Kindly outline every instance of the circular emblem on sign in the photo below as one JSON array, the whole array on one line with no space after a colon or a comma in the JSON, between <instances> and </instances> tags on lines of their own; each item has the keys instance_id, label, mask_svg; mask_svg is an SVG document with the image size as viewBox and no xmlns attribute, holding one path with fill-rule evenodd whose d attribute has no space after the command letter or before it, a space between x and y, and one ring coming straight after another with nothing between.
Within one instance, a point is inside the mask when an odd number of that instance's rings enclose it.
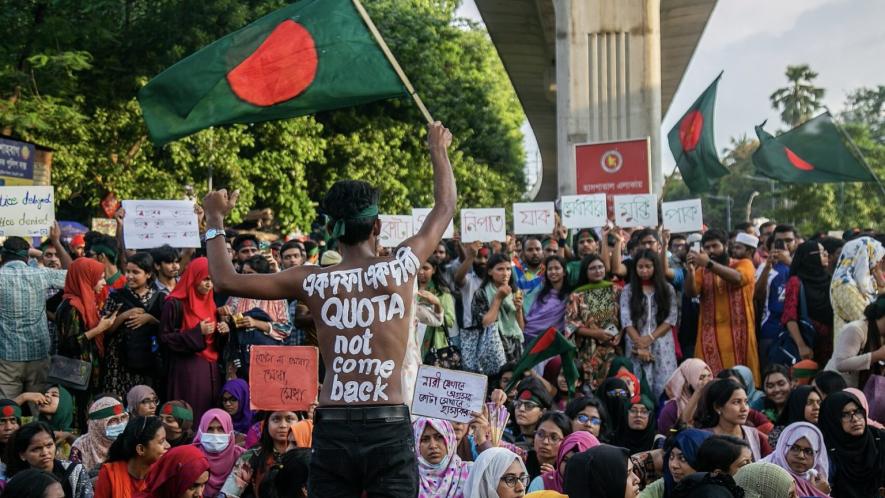
<instances>
[{"instance_id":1,"label":"circular emblem on sign","mask_svg":"<svg viewBox=\"0 0 885 498\"><path fill-rule=\"evenodd\" d=\"M623 167L623 158L620 152L613 149L605 152L601 157L600 162L602 169L608 173L616 173Z\"/></svg>"},{"instance_id":2,"label":"circular emblem on sign","mask_svg":"<svg viewBox=\"0 0 885 498\"><path fill-rule=\"evenodd\" d=\"M20 150L20 154L22 159L26 160L30 157L30 152L28 147L21 147Z\"/></svg>"}]
</instances>

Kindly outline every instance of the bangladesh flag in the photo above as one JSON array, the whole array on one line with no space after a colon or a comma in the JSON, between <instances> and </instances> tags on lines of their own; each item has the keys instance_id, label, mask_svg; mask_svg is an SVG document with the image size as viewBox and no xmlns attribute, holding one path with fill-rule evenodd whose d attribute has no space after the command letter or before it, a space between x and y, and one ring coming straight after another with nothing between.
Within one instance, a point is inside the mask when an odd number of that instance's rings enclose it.
<instances>
[{"instance_id":1,"label":"bangladesh flag","mask_svg":"<svg viewBox=\"0 0 885 498\"><path fill-rule=\"evenodd\" d=\"M715 180L726 175L728 171L719 160L714 140L714 110L718 83L722 75L722 72L697 99L668 134L669 145L684 182L693 193L702 193L710 191Z\"/></svg>"},{"instance_id":2,"label":"bangladesh flag","mask_svg":"<svg viewBox=\"0 0 885 498\"><path fill-rule=\"evenodd\" d=\"M556 356L562 356L562 371L568 385L569 393L573 395L575 388L575 383L578 378L578 370L575 362L576 356L576 347L555 329L551 327L528 344L525 353L514 369L511 382L506 388L508 392L522 379L524 373L543 361Z\"/></svg>"},{"instance_id":3,"label":"bangladesh flag","mask_svg":"<svg viewBox=\"0 0 885 498\"><path fill-rule=\"evenodd\" d=\"M301 0L274 12L207 46L164 71L139 91L138 97L149 132L155 144L160 145L214 125L256 122L294 117L337 108L352 106L405 94L405 88L356 9L351 0Z\"/></svg>"},{"instance_id":4,"label":"bangladesh flag","mask_svg":"<svg viewBox=\"0 0 885 498\"><path fill-rule=\"evenodd\" d=\"M783 182L805 184L839 182L873 182L877 180L859 154L853 152L850 140L832 119L826 112L781 135L775 137L763 130L764 123L754 128L761 144L751 157L756 170L760 174Z\"/></svg>"}]
</instances>

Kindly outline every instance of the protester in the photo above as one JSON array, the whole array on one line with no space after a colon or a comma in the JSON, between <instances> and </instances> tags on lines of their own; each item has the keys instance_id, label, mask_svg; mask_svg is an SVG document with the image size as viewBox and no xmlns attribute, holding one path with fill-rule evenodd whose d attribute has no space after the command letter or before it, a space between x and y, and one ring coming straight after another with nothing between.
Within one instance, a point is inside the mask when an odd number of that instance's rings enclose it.
<instances>
[{"instance_id":1,"label":"protester","mask_svg":"<svg viewBox=\"0 0 885 498\"><path fill-rule=\"evenodd\" d=\"M626 449L607 445L599 445L576 455L571 458L567 467L563 487L566 495L570 498L636 498L639 493L639 479L633 471L633 464Z\"/></svg>"},{"instance_id":2,"label":"protester","mask_svg":"<svg viewBox=\"0 0 885 498\"><path fill-rule=\"evenodd\" d=\"M827 364L825 369L838 371L844 378L848 387L864 387L863 382L872 374L882 374L885 360L885 296L880 296L871 304L867 306L863 313L863 318L849 323L843 328L837 340L833 356Z\"/></svg>"},{"instance_id":3,"label":"protester","mask_svg":"<svg viewBox=\"0 0 885 498\"><path fill-rule=\"evenodd\" d=\"M695 419L701 428L710 429L714 434L723 435L729 435L742 439L748 443L751 449L754 460L758 460L772 452L766 436L754 428L745 425L749 412L746 393L738 382L728 379L713 381L704 388L705 392L702 396L703 404L695 415Z\"/></svg>"},{"instance_id":4,"label":"protester","mask_svg":"<svg viewBox=\"0 0 885 498\"><path fill-rule=\"evenodd\" d=\"M505 254L495 253L489 259L487 265L488 271L482 284L473 297L471 308L474 321L469 335L462 334L462 342L475 335L485 335L487 329L495 329L500 336L507 361L518 361L523 354L523 330L525 326L523 314L523 292L517 288L511 287L511 265ZM464 353L468 354L466 346Z\"/></svg>"},{"instance_id":5,"label":"protester","mask_svg":"<svg viewBox=\"0 0 885 498\"><path fill-rule=\"evenodd\" d=\"M464 498L520 498L524 496L530 480L522 460L518 455L504 448L492 448L481 453L470 469L468 477L464 484Z\"/></svg>"},{"instance_id":6,"label":"protester","mask_svg":"<svg viewBox=\"0 0 885 498\"><path fill-rule=\"evenodd\" d=\"M883 275L882 265L885 260L885 247L878 241L870 237L864 236L850 240L844 245L834 271L831 286L830 297L834 314L833 330L835 343L839 344L839 337L846 325L863 318L866 307L872 303L885 286L885 275Z\"/></svg>"},{"instance_id":7,"label":"protester","mask_svg":"<svg viewBox=\"0 0 885 498\"><path fill-rule=\"evenodd\" d=\"M810 385L819 370L819 364L812 360L801 360L793 364L790 370L790 376L794 385Z\"/></svg>"},{"instance_id":8,"label":"protester","mask_svg":"<svg viewBox=\"0 0 885 498\"><path fill-rule=\"evenodd\" d=\"M713 377L709 367L701 359L690 358L682 362L666 381L665 388L665 393L668 399L658 415L657 424L658 433L665 434L680 423L687 424L692 420L700 397L701 390Z\"/></svg>"},{"instance_id":9,"label":"protester","mask_svg":"<svg viewBox=\"0 0 885 498\"><path fill-rule=\"evenodd\" d=\"M12 479L19 472L29 468L51 473L60 481L66 498L93 498L93 488L86 468L79 463L64 461L56 459L56 451L55 436L51 428L45 422L32 422L21 427L16 433L13 439L11 448L9 461L7 465L7 473Z\"/></svg>"},{"instance_id":10,"label":"protester","mask_svg":"<svg viewBox=\"0 0 885 498\"><path fill-rule=\"evenodd\" d=\"M779 466L765 462L756 462L741 468L735 476L735 482L744 489L746 498L797 498L796 486L790 474Z\"/></svg>"},{"instance_id":11,"label":"protester","mask_svg":"<svg viewBox=\"0 0 885 498\"><path fill-rule=\"evenodd\" d=\"M200 450L191 444L171 449L151 468L146 477L146 491L136 494L135 498L197 498L203 495L204 488L209 479L209 463Z\"/></svg>"},{"instance_id":12,"label":"protester","mask_svg":"<svg viewBox=\"0 0 885 498\"><path fill-rule=\"evenodd\" d=\"M781 433L773 453L762 460L779 466L789 472L795 482L798 496L828 497L830 489L828 478L830 466L826 447L823 436L816 426L808 422L795 422L786 427Z\"/></svg>"},{"instance_id":13,"label":"protester","mask_svg":"<svg viewBox=\"0 0 885 498\"><path fill-rule=\"evenodd\" d=\"M57 443L72 435L74 428L74 399L70 392L64 387L60 385L53 385L46 391L46 395L50 400L50 402L39 406L39 420L47 423L55 433L57 438Z\"/></svg>"},{"instance_id":14,"label":"protester","mask_svg":"<svg viewBox=\"0 0 885 498\"><path fill-rule=\"evenodd\" d=\"M712 435L708 432L690 428L679 430L665 442L663 477L654 481L644 488L639 495L640 498L670 498L673 494L673 489L683 478L696 472L698 465L697 453L701 443Z\"/></svg>"},{"instance_id":15,"label":"protester","mask_svg":"<svg viewBox=\"0 0 885 498\"><path fill-rule=\"evenodd\" d=\"M0 399L0 484L6 480L5 467L7 458L7 445L15 433L21 425L21 418L22 414L21 407L12 400L4 399Z\"/></svg>"},{"instance_id":16,"label":"protester","mask_svg":"<svg viewBox=\"0 0 885 498\"><path fill-rule=\"evenodd\" d=\"M530 292L543 284L544 278L545 268L543 264L544 253L542 241L538 236L530 235L523 239L523 247L521 257L513 263L514 278L517 288L525 292ZM487 267L493 269L492 264Z\"/></svg>"},{"instance_id":17,"label":"protester","mask_svg":"<svg viewBox=\"0 0 885 498\"><path fill-rule=\"evenodd\" d=\"M43 470L33 469L27 469L18 473L16 478L8 482L0 497L5 498L66 498L66 494L60 481L52 474Z\"/></svg>"},{"instance_id":18,"label":"protester","mask_svg":"<svg viewBox=\"0 0 885 498\"><path fill-rule=\"evenodd\" d=\"M588 256L599 253L600 249L600 245L597 233L590 229L582 229L574 236L575 246L574 252L576 259L568 262L566 266L568 279L567 281L570 288L576 288L580 279L582 262Z\"/></svg>"},{"instance_id":19,"label":"protester","mask_svg":"<svg viewBox=\"0 0 885 498\"><path fill-rule=\"evenodd\" d=\"M617 445L621 445L623 440L626 436L628 428L628 418L627 413L631 404L630 398L631 398L628 386L622 379L615 377L610 377L604 381L597 391L596 395L602 401L608 416L608 433L602 435L602 441Z\"/></svg>"},{"instance_id":20,"label":"protester","mask_svg":"<svg viewBox=\"0 0 885 498\"><path fill-rule=\"evenodd\" d=\"M274 468L268 476L267 481L273 480L273 488L267 485L266 489L274 489L276 493L276 498L308 498L307 491L311 453L310 448L297 448L288 451L283 455L281 465ZM273 496L272 491L268 491L267 495Z\"/></svg>"},{"instance_id":21,"label":"protester","mask_svg":"<svg viewBox=\"0 0 885 498\"><path fill-rule=\"evenodd\" d=\"M110 395L101 395L91 405L88 412L88 431L76 439L72 445L70 457L72 462L82 463L88 472L96 472L101 464L105 461L112 442L125 430L130 416L125 412L123 404L116 398Z\"/></svg>"},{"instance_id":22,"label":"protester","mask_svg":"<svg viewBox=\"0 0 885 498\"><path fill-rule=\"evenodd\" d=\"M733 476L744 466L754 461L754 457L749 445L745 440L734 436L713 434L703 442L697 450L696 458L698 471L716 473Z\"/></svg>"},{"instance_id":23,"label":"protester","mask_svg":"<svg viewBox=\"0 0 885 498\"><path fill-rule=\"evenodd\" d=\"M469 473L471 464L460 459L456 453L457 447L455 433L451 424L447 421L422 417L418 417L413 423L418 463L419 485L418 498L461 498L465 495L463 489Z\"/></svg>"},{"instance_id":24,"label":"protester","mask_svg":"<svg viewBox=\"0 0 885 498\"><path fill-rule=\"evenodd\" d=\"M152 465L160 459L170 448L162 422L158 417L133 415L122 434L114 441L109 450L107 458L100 468L95 486L95 498L132 498L139 492L146 492L147 484L145 479Z\"/></svg>"},{"instance_id":25,"label":"protester","mask_svg":"<svg viewBox=\"0 0 885 498\"><path fill-rule=\"evenodd\" d=\"M136 385L129 390L126 397L127 405L127 410L132 417L139 416L145 417L157 415L157 409L159 402L158 397L154 389L149 386L143 385Z\"/></svg>"},{"instance_id":26,"label":"protester","mask_svg":"<svg viewBox=\"0 0 885 498\"><path fill-rule=\"evenodd\" d=\"M555 491L560 493L564 492L563 485L568 462L575 454L583 452L600 444L597 438L585 431L577 431L567 436L562 442L559 447L553 469L545 472L541 475L533 479L528 489L530 493L536 491L544 490Z\"/></svg>"},{"instance_id":27,"label":"protester","mask_svg":"<svg viewBox=\"0 0 885 498\"><path fill-rule=\"evenodd\" d=\"M440 350L450 346L450 339L458 337L458 333L455 302L439 261L435 256L431 256L427 261L423 263L417 275L418 287L417 293L420 304L426 304L433 307L435 313L442 318L442 323L438 326L427 327L421 350L421 358L426 358L429 350Z\"/></svg>"},{"instance_id":28,"label":"protester","mask_svg":"<svg viewBox=\"0 0 885 498\"><path fill-rule=\"evenodd\" d=\"M271 467L278 465L283 454L297 446L290 437L291 429L298 421L297 415L291 411L274 411L266 413L266 418L262 428L259 444L243 453L237 460L223 484L221 491L227 498L240 498L246 496L261 496L261 488L265 483L265 478ZM319 447L314 447L314 451L321 451Z\"/></svg>"},{"instance_id":29,"label":"protester","mask_svg":"<svg viewBox=\"0 0 885 498\"><path fill-rule=\"evenodd\" d=\"M751 408L761 411L772 422L776 422L782 412L786 406L787 399L790 393L791 387L789 375L789 370L784 366L780 364L769 364L763 374L762 380L764 392L764 397L758 400Z\"/></svg>"},{"instance_id":30,"label":"protester","mask_svg":"<svg viewBox=\"0 0 885 498\"><path fill-rule=\"evenodd\" d=\"M696 473L686 477L678 483L673 493L673 498L744 498L744 493L743 489L739 487L731 476L727 474L711 473Z\"/></svg>"},{"instance_id":31,"label":"protester","mask_svg":"<svg viewBox=\"0 0 885 498\"><path fill-rule=\"evenodd\" d=\"M532 377L521 380L517 387L517 399L514 403L514 423L515 429L512 442L527 452L533 447L535 432L545 411L550 408L552 400L550 393L541 381Z\"/></svg>"},{"instance_id":32,"label":"protester","mask_svg":"<svg viewBox=\"0 0 885 498\"><path fill-rule=\"evenodd\" d=\"M564 439L571 434L572 426L570 419L563 412L549 411L539 418L538 426L533 438L533 444L525 460L527 470L532 480L540 475L545 469L554 468L560 447Z\"/></svg>"},{"instance_id":33,"label":"protester","mask_svg":"<svg viewBox=\"0 0 885 498\"><path fill-rule=\"evenodd\" d=\"M565 273L566 260L555 254L547 257L544 261L545 272L543 282L536 293L529 294L526 299L531 298L528 311L525 316L524 340L526 345L551 327L557 330L562 330L565 323L565 310L568 303L569 289Z\"/></svg>"},{"instance_id":34,"label":"protester","mask_svg":"<svg viewBox=\"0 0 885 498\"><path fill-rule=\"evenodd\" d=\"M188 403L181 400L172 400L165 403L159 410L159 415L163 423L166 433L166 437L171 446L175 447L192 443L194 435L193 430L194 412Z\"/></svg>"},{"instance_id":35,"label":"protester","mask_svg":"<svg viewBox=\"0 0 885 498\"><path fill-rule=\"evenodd\" d=\"M801 359L813 359L822 365L831 356L833 348L832 332L833 328L833 311L830 300L830 275L827 271L827 253L817 241L809 241L797 246L790 269L790 277L786 285L781 323L786 327L797 346ZM799 321L805 319L810 320L816 334L813 346L806 344L801 334ZM804 296L804 302L800 302L800 296ZM807 314L807 318L803 316L803 308Z\"/></svg>"},{"instance_id":36,"label":"protester","mask_svg":"<svg viewBox=\"0 0 885 498\"><path fill-rule=\"evenodd\" d=\"M607 423L607 417L604 406L600 400L594 396L588 396L574 399L567 404L565 411L566 415L572 420L572 432L585 431L591 433L595 438L600 438L602 434L608 434L610 429Z\"/></svg>"},{"instance_id":37,"label":"protester","mask_svg":"<svg viewBox=\"0 0 885 498\"><path fill-rule=\"evenodd\" d=\"M845 388L844 391L854 395L860 402L864 410L867 414L867 424L872 427L880 429L885 429L885 426L879 422L870 418L870 414L868 402L864 393L856 388Z\"/></svg>"},{"instance_id":38,"label":"protester","mask_svg":"<svg viewBox=\"0 0 885 498\"><path fill-rule=\"evenodd\" d=\"M654 419L655 406L651 399L645 395L641 395L639 403L632 403L627 412L627 428L617 442L627 448L633 454L651 450L655 442L657 432Z\"/></svg>"},{"instance_id":39,"label":"protester","mask_svg":"<svg viewBox=\"0 0 885 498\"><path fill-rule=\"evenodd\" d=\"M762 313L758 347L762 366L767 366L770 346L775 342L782 328L782 317L785 303L784 299L786 286L789 278L792 259L797 247L797 238L795 228L789 225L777 225L772 232L772 236L767 243L768 253L764 265L760 266L756 273L756 282L754 292L755 299L762 303ZM754 372L757 377L759 372Z\"/></svg>"},{"instance_id":40,"label":"protester","mask_svg":"<svg viewBox=\"0 0 885 498\"><path fill-rule=\"evenodd\" d=\"M214 498L220 491L225 481L230 474L237 460L246 450L237 445L231 418L227 412L219 409L210 409L203 416L200 422L197 433L194 438L194 445L200 449L209 463L210 476L204 490L203 496Z\"/></svg>"},{"instance_id":41,"label":"protester","mask_svg":"<svg viewBox=\"0 0 885 498\"><path fill-rule=\"evenodd\" d=\"M471 327L474 321L470 304L486 276L487 270L487 262L490 255L489 249L483 246L481 242L477 241L470 244L463 244L462 249L464 253L463 261L458 267L454 274L454 282L460 292L463 311L459 325L463 328Z\"/></svg>"},{"instance_id":42,"label":"protester","mask_svg":"<svg viewBox=\"0 0 885 498\"><path fill-rule=\"evenodd\" d=\"M111 290L123 288L126 282L122 273L117 265L117 259L118 253L116 240L112 237L103 234L95 233L93 237L89 238L89 234L87 234L87 240L92 242L87 244L86 253L87 257L93 259L101 264L103 268L103 275L108 287L103 291L100 302L103 303Z\"/></svg>"},{"instance_id":43,"label":"protester","mask_svg":"<svg viewBox=\"0 0 885 498\"><path fill-rule=\"evenodd\" d=\"M164 245L149 251L153 261L155 278L151 282L154 289L168 295L173 291L177 283L180 272L181 264L181 258L178 250L168 245Z\"/></svg>"},{"instance_id":44,"label":"protester","mask_svg":"<svg viewBox=\"0 0 885 498\"><path fill-rule=\"evenodd\" d=\"M789 425L798 422L807 422L813 424L817 424L819 417L820 406L822 401L821 397L813 387L809 386L799 386L791 391L786 403L785 407L776 422L777 426L768 433L770 445L775 446L782 430Z\"/></svg>"},{"instance_id":45,"label":"protester","mask_svg":"<svg viewBox=\"0 0 885 498\"><path fill-rule=\"evenodd\" d=\"M243 435L247 434L253 423L253 413L250 406L250 391L248 383L242 379L233 379L226 382L222 388L221 399L221 408L228 413L232 419L233 427L236 433Z\"/></svg>"},{"instance_id":46,"label":"protester","mask_svg":"<svg viewBox=\"0 0 885 498\"><path fill-rule=\"evenodd\" d=\"M841 391L848 387L844 377L836 371L824 370L817 373L812 381L812 385L817 391L821 395L822 401L830 394Z\"/></svg>"}]
</instances>

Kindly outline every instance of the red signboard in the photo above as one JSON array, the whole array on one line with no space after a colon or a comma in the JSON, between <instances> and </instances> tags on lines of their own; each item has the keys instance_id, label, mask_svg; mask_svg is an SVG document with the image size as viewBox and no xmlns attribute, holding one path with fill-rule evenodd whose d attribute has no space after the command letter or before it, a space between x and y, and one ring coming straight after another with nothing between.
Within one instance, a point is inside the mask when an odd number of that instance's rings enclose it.
<instances>
[{"instance_id":1,"label":"red signboard","mask_svg":"<svg viewBox=\"0 0 885 498\"><path fill-rule=\"evenodd\" d=\"M611 215L613 195L634 194L647 194L651 192L650 143L648 138L631 140L575 145L576 165L576 194L607 193L609 209Z\"/></svg>"}]
</instances>

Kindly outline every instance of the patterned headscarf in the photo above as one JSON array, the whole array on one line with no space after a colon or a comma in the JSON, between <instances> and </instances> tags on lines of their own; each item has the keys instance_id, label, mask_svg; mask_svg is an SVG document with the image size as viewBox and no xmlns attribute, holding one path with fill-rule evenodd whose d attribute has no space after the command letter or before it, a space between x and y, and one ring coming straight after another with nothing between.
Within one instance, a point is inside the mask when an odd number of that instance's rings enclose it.
<instances>
[{"instance_id":1,"label":"patterned headscarf","mask_svg":"<svg viewBox=\"0 0 885 498\"><path fill-rule=\"evenodd\" d=\"M787 454L792 446L800 439L805 438L809 443L814 451L814 462L811 468L824 480L828 479L829 460L822 433L813 424L806 422L797 422L785 427L778 438L776 447L772 453L761 460L780 466L791 474L796 482L798 494L802 496L827 496L812 485L813 475L811 471L800 474L792 470L787 460Z\"/></svg>"},{"instance_id":2,"label":"patterned headscarf","mask_svg":"<svg viewBox=\"0 0 885 498\"><path fill-rule=\"evenodd\" d=\"M745 492L745 498L788 497L793 485L793 478L786 470L774 464L765 462L755 462L741 468L735 476L735 481Z\"/></svg>"},{"instance_id":3,"label":"patterned headscarf","mask_svg":"<svg viewBox=\"0 0 885 498\"><path fill-rule=\"evenodd\" d=\"M885 247L878 241L870 237L863 236L850 241L843 246L841 254L834 271L832 282L855 286L871 303L876 297L876 286L871 272L885 256Z\"/></svg>"},{"instance_id":4,"label":"patterned headscarf","mask_svg":"<svg viewBox=\"0 0 885 498\"><path fill-rule=\"evenodd\" d=\"M108 396L97 399L90 407L89 412L88 429L87 433L79 437L72 445L72 449L77 449L81 454L81 462L87 470L97 469L106 459L108 451L113 441L107 437L106 432L108 421L115 416L125 413L123 405L119 400L113 397ZM112 410L103 411L108 408Z\"/></svg>"},{"instance_id":5,"label":"patterned headscarf","mask_svg":"<svg viewBox=\"0 0 885 498\"><path fill-rule=\"evenodd\" d=\"M418 456L419 488L418 498L464 498L464 492L463 487L467 479L471 464L467 462L463 462L457 454L457 445L455 433L450 422L437 419L418 417L413 424L414 437L416 445L416 452ZM426 461L420 454L420 439L428 425L444 437L446 442L446 456L437 464L432 464Z\"/></svg>"}]
</instances>

